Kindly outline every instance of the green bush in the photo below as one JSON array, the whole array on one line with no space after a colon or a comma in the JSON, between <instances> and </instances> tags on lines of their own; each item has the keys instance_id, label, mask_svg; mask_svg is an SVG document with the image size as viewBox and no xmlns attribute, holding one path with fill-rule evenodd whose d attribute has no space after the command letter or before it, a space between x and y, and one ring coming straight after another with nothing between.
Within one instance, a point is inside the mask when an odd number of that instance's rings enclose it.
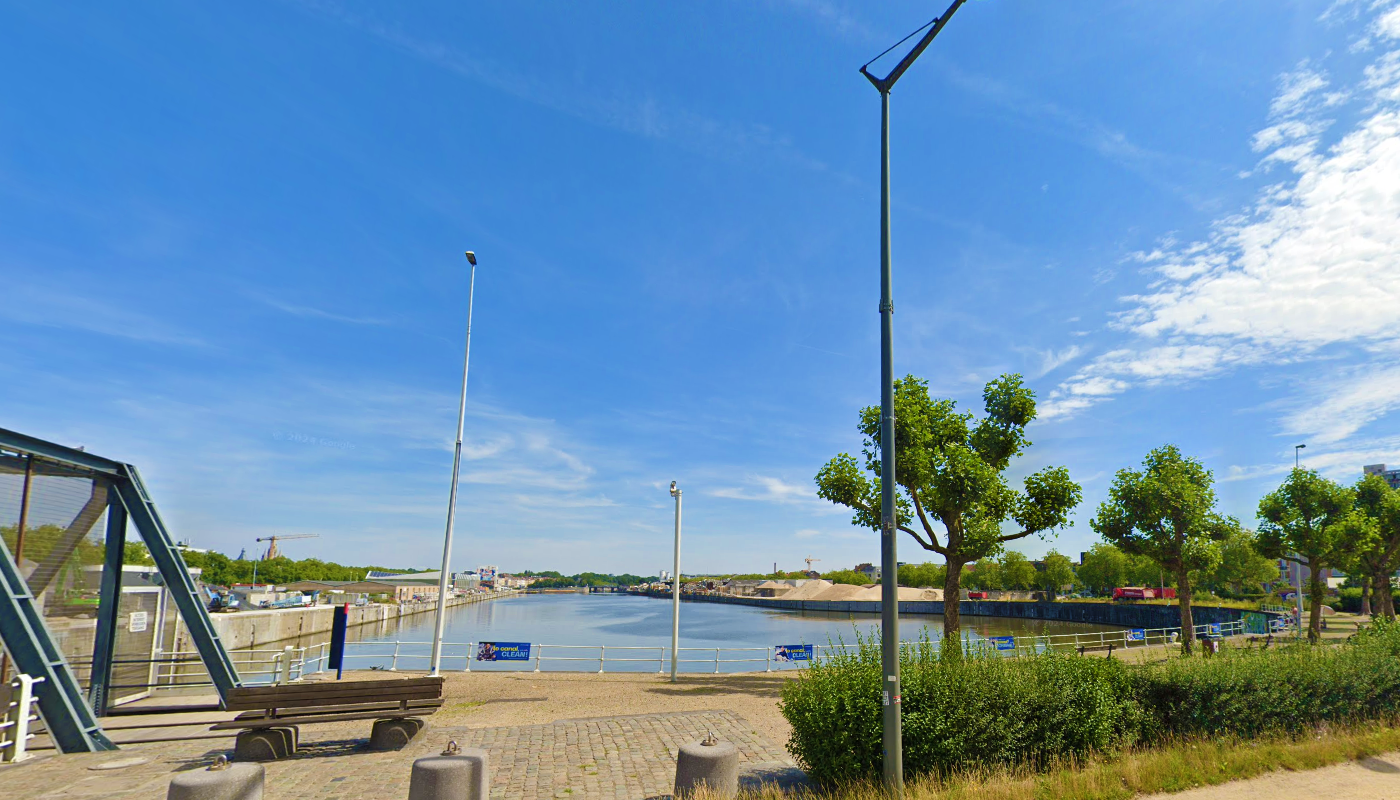
<instances>
[{"instance_id":1,"label":"green bush","mask_svg":"<svg viewBox=\"0 0 1400 800\"><path fill-rule=\"evenodd\" d=\"M1135 737L1141 715L1133 701L1127 668L1117 660L1050 654L1018 659L971 655L960 661L940 661L936 646L927 640L907 646L902 660L904 763L907 774L918 775L987 764L1041 764L1054 759L1115 748ZM825 783L877 778L882 770L881 735L882 696L879 643L859 637L857 649L810 665L801 678L785 686L780 707L794 729L788 748L814 781Z\"/></svg>"},{"instance_id":2,"label":"green bush","mask_svg":"<svg viewBox=\"0 0 1400 800\"><path fill-rule=\"evenodd\" d=\"M1400 627L1383 622L1360 633L1350 645L1316 647L1296 643L1272 650L1226 650L1213 659L1174 658L1165 662L1132 670L1133 693L1149 718L1149 730L1156 736L1213 736L1223 734L1252 737L1267 733L1307 730L1323 722L1348 722L1400 714Z\"/></svg>"},{"instance_id":3,"label":"green bush","mask_svg":"<svg viewBox=\"0 0 1400 800\"><path fill-rule=\"evenodd\" d=\"M936 645L926 640L906 646L902 659L904 762L907 776L1008 765L1039 767L1062 758L1115 750L1129 743L1225 735L1250 738L1268 734L1307 732L1324 722L1343 723L1400 717L1400 625L1380 620L1339 646L1286 645L1265 650L1228 648L1212 658L1182 657L1147 665L1127 665L1115 659L1049 653L1014 659L988 655L942 662ZM787 748L814 780L825 784L878 778L882 770L881 737L882 688L878 641L857 636L857 648L812 664L800 677L784 686L780 708L794 729Z\"/></svg>"}]
</instances>

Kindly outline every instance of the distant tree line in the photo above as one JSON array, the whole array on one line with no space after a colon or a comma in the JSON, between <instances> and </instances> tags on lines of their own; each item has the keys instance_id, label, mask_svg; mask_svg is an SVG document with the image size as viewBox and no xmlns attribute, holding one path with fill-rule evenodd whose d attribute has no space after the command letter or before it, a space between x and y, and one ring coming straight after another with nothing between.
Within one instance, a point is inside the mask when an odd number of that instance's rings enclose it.
<instances>
[{"instance_id":1,"label":"distant tree line","mask_svg":"<svg viewBox=\"0 0 1400 800\"><path fill-rule=\"evenodd\" d=\"M408 573L430 571L418 569L397 569L380 566L348 566L312 558L296 560L283 556L264 560L235 559L214 551L202 552L183 550L182 556L187 566L202 569L201 580L207 584L220 586L253 583L255 568L257 583L284 584L302 581L361 581L372 570ZM140 542L127 542L123 559L127 564L154 565L149 552Z\"/></svg>"},{"instance_id":2,"label":"distant tree line","mask_svg":"<svg viewBox=\"0 0 1400 800\"><path fill-rule=\"evenodd\" d=\"M631 586L656 581L656 577L646 577L625 573L617 575L591 572L583 572L569 577L556 571L546 571L540 572L524 571L513 574L522 577L540 577L545 578L531 584L531 588L561 588Z\"/></svg>"}]
</instances>

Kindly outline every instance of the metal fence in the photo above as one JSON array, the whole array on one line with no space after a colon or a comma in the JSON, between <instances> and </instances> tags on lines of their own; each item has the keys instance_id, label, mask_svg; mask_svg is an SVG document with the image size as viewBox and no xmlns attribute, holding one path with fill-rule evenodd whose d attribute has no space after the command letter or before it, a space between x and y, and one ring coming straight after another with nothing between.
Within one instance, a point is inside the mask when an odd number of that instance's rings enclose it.
<instances>
[{"instance_id":1,"label":"metal fence","mask_svg":"<svg viewBox=\"0 0 1400 800\"><path fill-rule=\"evenodd\" d=\"M1179 643L1181 628L1155 628L1012 637L981 637L964 631L964 650L1013 657L1051 651L1125 650ZM652 664L658 674L670 671L670 645L643 646L530 644L530 657L515 662L520 670L550 671L546 665L555 664L565 670L604 673L611 671L649 671ZM777 647L683 647L678 649L677 671L711 673L750 671L770 671L802 667L803 661L778 658ZM343 661L346 669L423 670L430 666L431 641L347 642ZM478 642L443 642L442 663L445 669L471 672ZM1198 638L1229 638L1247 633L1244 621L1194 626ZM298 676L324 670L327 657L326 646L320 645L312 656L302 650L296 668ZM812 645L812 657L820 659L855 650L857 644ZM917 643L905 641L906 647Z\"/></svg>"}]
</instances>

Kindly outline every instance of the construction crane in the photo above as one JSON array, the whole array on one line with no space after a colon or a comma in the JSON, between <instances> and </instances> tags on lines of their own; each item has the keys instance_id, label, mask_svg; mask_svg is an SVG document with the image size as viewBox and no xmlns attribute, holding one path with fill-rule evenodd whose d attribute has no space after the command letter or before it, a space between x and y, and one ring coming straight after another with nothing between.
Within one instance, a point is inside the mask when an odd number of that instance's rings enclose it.
<instances>
[{"instance_id":1,"label":"construction crane","mask_svg":"<svg viewBox=\"0 0 1400 800\"><path fill-rule=\"evenodd\" d=\"M812 571L812 563L821 561L821 559L809 556L804 559L807 565L807 571L810 572Z\"/></svg>"},{"instance_id":2,"label":"construction crane","mask_svg":"<svg viewBox=\"0 0 1400 800\"><path fill-rule=\"evenodd\" d=\"M275 535L267 537L258 537L255 541L260 542L267 541L269 544L265 554L262 556L263 560L270 560L279 557L281 554L277 546L277 541L282 540L319 538L320 534L293 534L291 535Z\"/></svg>"}]
</instances>

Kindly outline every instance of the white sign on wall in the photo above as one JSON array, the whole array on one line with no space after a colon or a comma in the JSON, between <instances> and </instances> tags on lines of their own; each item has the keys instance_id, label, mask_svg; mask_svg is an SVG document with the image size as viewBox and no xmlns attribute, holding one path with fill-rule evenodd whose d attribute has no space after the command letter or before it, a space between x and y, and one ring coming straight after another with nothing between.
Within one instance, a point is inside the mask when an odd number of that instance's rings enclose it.
<instances>
[{"instance_id":1,"label":"white sign on wall","mask_svg":"<svg viewBox=\"0 0 1400 800\"><path fill-rule=\"evenodd\" d=\"M128 630L132 633L144 632L147 628L148 624L148 612L144 611L133 611L130 615Z\"/></svg>"}]
</instances>

